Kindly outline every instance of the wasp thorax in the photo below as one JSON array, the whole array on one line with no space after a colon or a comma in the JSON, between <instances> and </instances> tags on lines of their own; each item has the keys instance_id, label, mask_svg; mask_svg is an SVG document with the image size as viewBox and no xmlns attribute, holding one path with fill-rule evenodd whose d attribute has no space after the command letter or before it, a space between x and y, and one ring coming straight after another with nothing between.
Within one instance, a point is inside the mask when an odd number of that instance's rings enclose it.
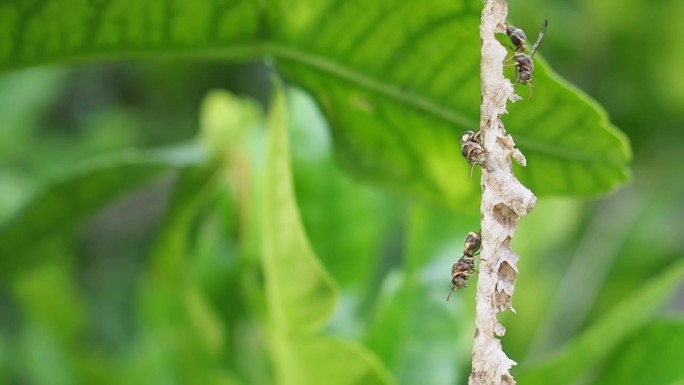
<instances>
[{"instance_id":1,"label":"wasp thorax","mask_svg":"<svg viewBox=\"0 0 684 385\"><path fill-rule=\"evenodd\" d=\"M480 233L470 232L466 237L464 244L465 248L464 254L469 253L467 254L472 256L481 246L481 242Z\"/></svg>"},{"instance_id":2,"label":"wasp thorax","mask_svg":"<svg viewBox=\"0 0 684 385\"><path fill-rule=\"evenodd\" d=\"M460 143L462 147L466 145L468 143L472 141L475 136L475 133L472 131L468 130L468 131L463 132L460 139Z\"/></svg>"}]
</instances>

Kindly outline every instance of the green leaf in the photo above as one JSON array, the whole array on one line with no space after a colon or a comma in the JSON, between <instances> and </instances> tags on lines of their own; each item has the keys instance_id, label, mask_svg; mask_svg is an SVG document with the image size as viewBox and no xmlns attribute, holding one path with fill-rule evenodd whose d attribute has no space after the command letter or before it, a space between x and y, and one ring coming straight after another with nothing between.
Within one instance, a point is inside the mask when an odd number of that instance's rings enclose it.
<instances>
[{"instance_id":1,"label":"green leaf","mask_svg":"<svg viewBox=\"0 0 684 385\"><path fill-rule=\"evenodd\" d=\"M164 171L203 162L206 157L202 149L196 146L187 146L173 149L121 152L86 162L65 173L59 180L44 188L22 209L0 227L0 277L7 277L18 272L43 258L46 254L32 252L43 240L73 228L83 220L94 213L114 198Z\"/></svg>"},{"instance_id":2,"label":"green leaf","mask_svg":"<svg viewBox=\"0 0 684 385\"><path fill-rule=\"evenodd\" d=\"M684 369L681 364L684 360L684 320L664 320L653 322L634 334L632 339L613 356L601 375L595 383L606 385L639 385L644 384L667 385L684 382ZM644 366L645 360L649 364Z\"/></svg>"},{"instance_id":3,"label":"green leaf","mask_svg":"<svg viewBox=\"0 0 684 385\"><path fill-rule=\"evenodd\" d=\"M187 329L186 337L194 336L197 340L187 339L193 343L201 344L204 349L218 355L223 337L223 330L201 293L188 265L193 231L201 209L213 195L218 183L218 176L222 164L218 162L208 162L196 166L184 168L175 182L173 192L164 223L150 257L149 274L142 287L141 315L151 331L164 327ZM214 101L208 108L205 104L201 136L207 147L212 146L216 155L239 139L231 136L232 133L243 132L252 125L252 119L221 120L221 114L239 114L241 105L247 111L251 112L252 103L238 100L220 91L215 91L210 98ZM208 138L213 138L210 144Z\"/></svg>"},{"instance_id":4,"label":"green leaf","mask_svg":"<svg viewBox=\"0 0 684 385\"><path fill-rule=\"evenodd\" d=\"M479 21L482 4L479 0L390 1L276 0L263 4L255 1L233 0L219 4L208 0L170 4L162 1L109 1L97 4L71 0L42 2L28 9L16 3L0 5L0 68L11 68L57 61L139 57L164 54L179 57L238 59L271 55L287 78L312 92L330 121L339 159L354 175L381 185L457 208L469 207L479 191L477 183L467 181L468 166L460 154L458 139L462 131L477 129L479 120ZM627 166L631 156L626 138L611 125L602 110L547 69L541 58L536 64L534 98L513 105L506 126L529 159L528 168L518 170L523 181L539 196L552 194L590 196L608 193L630 178ZM528 90L522 86L519 93L526 95Z\"/></svg>"},{"instance_id":5,"label":"green leaf","mask_svg":"<svg viewBox=\"0 0 684 385\"><path fill-rule=\"evenodd\" d=\"M273 326L282 332L313 332L319 330L329 319L336 301L337 289L331 278L318 261L307 239L296 202L291 173L285 99L277 90L268 119L269 135L264 185L262 232L263 265L266 281L267 295Z\"/></svg>"},{"instance_id":6,"label":"green leaf","mask_svg":"<svg viewBox=\"0 0 684 385\"><path fill-rule=\"evenodd\" d=\"M72 272L62 264L56 263L47 263L25 275L13 282L13 293L20 308L22 316L45 329L45 332L54 334L53 338L59 341L66 346L73 343L84 331L86 323L86 308L82 294L78 292L77 284L72 280ZM51 255L56 261L62 255L69 253L69 248L56 242L51 242Z\"/></svg>"},{"instance_id":7,"label":"green leaf","mask_svg":"<svg viewBox=\"0 0 684 385\"><path fill-rule=\"evenodd\" d=\"M604 317L591 326L576 339L556 354L542 363L532 366L522 367L520 373L515 376L519 383L530 384L565 384L570 383L592 366L603 360L629 335L651 320L681 282L684 275L684 261L680 261L642 286L635 289L635 293L627 297Z\"/></svg>"},{"instance_id":8,"label":"green leaf","mask_svg":"<svg viewBox=\"0 0 684 385\"><path fill-rule=\"evenodd\" d=\"M276 383L284 385L311 385L325 383L340 384L387 384L391 382L389 376L376 359L361 346L321 334L321 330L329 320L336 300L337 287L316 257L305 234L295 197L291 172L285 97L277 84L268 120L269 133L262 205L262 262L264 273L269 317L272 330L270 338L277 376Z\"/></svg>"},{"instance_id":9,"label":"green leaf","mask_svg":"<svg viewBox=\"0 0 684 385\"><path fill-rule=\"evenodd\" d=\"M49 0L32 3L18 2L0 4L0 68L15 68L55 62L112 59L125 57L156 56L170 52L187 56L200 56L243 57L254 54L260 24L259 3L251 0L232 0L219 3L207 0L170 2L159 0L128 0L93 3L77 0Z\"/></svg>"},{"instance_id":10,"label":"green leaf","mask_svg":"<svg viewBox=\"0 0 684 385\"><path fill-rule=\"evenodd\" d=\"M198 208L202 203L212 186L213 177L218 169L218 164L213 162L197 167L189 167L183 170L175 184L174 190L166 217L164 221L164 226L159 235L156 246L151 255L151 269L154 273L154 279L169 283L178 281L185 275L186 263L185 259L187 254L190 229L196 218Z\"/></svg>"},{"instance_id":11,"label":"green leaf","mask_svg":"<svg viewBox=\"0 0 684 385\"><path fill-rule=\"evenodd\" d=\"M533 98L513 104L509 108L510 114L504 118L506 126L527 158L528 167L516 167L516 174L522 182L539 195L559 195L592 196L611 191L631 178L631 173L627 166L631 159L631 148L627 137L610 122L604 109L588 96L553 72L541 57L535 55L535 84Z\"/></svg>"},{"instance_id":12,"label":"green leaf","mask_svg":"<svg viewBox=\"0 0 684 385\"><path fill-rule=\"evenodd\" d=\"M321 384L342 385L361 384L368 385L393 383L389 375L377 360L368 351L357 344L325 336L305 336L301 335L293 337L274 336L274 346L284 371L281 376L281 385L296 385Z\"/></svg>"},{"instance_id":13,"label":"green leaf","mask_svg":"<svg viewBox=\"0 0 684 385\"><path fill-rule=\"evenodd\" d=\"M289 88L287 93L292 142L293 170L297 199L308 236L318 257L343 290L347 289L358 292L364 288L376 288L375 282L379 262L377 257L381 252L383 241L388 235L389 225L403 215L405 206L397 204L396 198L376 188L355 182L334 163L331 140L325 120L312 99L301 90ZM379 210L384 215L376 215Z\"/></svg>"},{"instance_id":14,"label":"green leaf","mask_svg":"<svg viewBox=\"0 0 684 385\"><path fill-rule=\"evenodd\" d=\"M414 204L407 213L406 228L403 236L404 264L401 271L390 274L382 286L374 316L366 338L370 346L390 369L396 373L400 384L424 383L428 384L459 383L458 379L467 377L463 370L471 362L474 311L472 301L475 295L476 277L472 277L468 289L452 293L449 303L446 298L451 288L450 266L462 255L463 239L469 231L477 230L480 215L464 216L454 216L444 210L423 204Z\"/></svg>"},{"instance_id":15,"label":"green leaf","mask_svg":"<svg viewBox=\"0 0 684 385\"><path fill-rule=\"evenodd\" d=\"M472 311L465 311L457 299L446 303L449 279L444 280L443 290L435 291L432 282L424 282L415 277L397 274L392 276L379 295L378 308L367 334L368 345L396 375L399 384L430 384L457 383L456 379L465 376L459 365L469 361L472 342ZM455 313L453 307L458 309Z\"/></svg>"},{"instance_id":16,"label":"green leaf","mask_svg":"<svg viewBox=\"0 0 684 385\"><path fill-rule=\"evenodd\" d=\"M27 382L54 385L67 385L77 382L77 376L74 370L73 359L74 354L68 350L72 345L61 343L59 335L41 325L29 323L22 334L18 351L13 352L21 358L21 375Z\"/></svg>"},{"instance_id":17,"label":"green leaf","mask_svg":"<svg viewBox=\"0 0 684 385\"><path fill-rule=\"evenodd\" d=\"M176 183L166 218L151 256L147 274L141 282L139 296L140 329L134 352L128 359L128 375L132 378L120 382L133 383L144 383L165 382L172 378L186 384L223 384L219 370L225 343L225 329L219 318L201 292L189 266L190 262L192 234L200 209L215 187L219 162L212 162L198 167L189 167L183 170Z\"/></svg>"},{"instance_id":18,"label":"green leaf","mask_svg":"<svg viewBox=\"0 0 684 385\"><path fill-rule=\"evenodd\" d=\"M481 5L479 1L369 2L360 1L332 2L312 9L284 0L289 12L277 37L279 43L272 48L286 76L312 92L329 118L340 159L359 177L457 207L465 206L478 191L476 183L467 183L467 163L461 158L457 139L462 131L477 128L479 119L479 22ZM535 74L535 99L523 101L512 107L506 126L530 160L521 177L536 194L595 195L610 191L628 179L627 163L630 155L626 138L610 125L604 112L548 71L540 59Z\"/></svg>"},{"instance_id":19,"label":"green leaf","mask_svg":"<svg viewBox=\"0 0 684 385\"><path fill-rule=\"evenodd\" d=\"M234 156L241 146L245 145L245 139L261 121L261 112L255 100L239 98L227 91L218 89L209 92L205 97L202 103L200 114L201 127L200 138L206 148L210 149L213 155L219 157Z\"/></svg>"},{"instance_id":20,"label":"green leaf","mask_svg":"<svg viewBox=\"0 0 684 385\"><path fill-rule=\"evenodd\" d=\"M460 154L458 139L463 130L478 128L479 102L479 9L464 9L465 4L438 1L418 2L345 2L343 6L330 0L315 17L297 17L304 13L303 8L296 8L284 22L278 44L273 46L278 63L286 76L312 93L325 113L332 129L338 158L356 177L394 189L433 200L452 207L469 207L479 193L478 183L468 181L469 167ZM465 65L454 63L453 55L458 55ZM464 57L472 57L472 65Z\"/></svg>"}]
</instances>

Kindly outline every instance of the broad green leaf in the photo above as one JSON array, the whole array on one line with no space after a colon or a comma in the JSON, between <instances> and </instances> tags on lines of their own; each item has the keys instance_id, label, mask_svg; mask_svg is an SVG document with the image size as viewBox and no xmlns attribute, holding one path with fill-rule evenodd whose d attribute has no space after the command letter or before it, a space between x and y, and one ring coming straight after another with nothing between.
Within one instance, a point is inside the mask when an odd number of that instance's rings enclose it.
<instances>
[{"instance_id":1,"label":"broad green leaf","mask_svg":"<svg viewBox=\"0 0 684 385\"><path fill-rule=\"evenodd\" d=\"M127 57L155 56L171 53L187 56L220 57L243 57L253 55L258 45L258 31L263 28L259 14L260 4L252 0L233 0L218 2L206 0L197 1L127 0L108 0L97 4L82 0L47 0L34 2L22 1L12 3L4 2L0 4L0 67L5 68L15 68L54 62L112 59Z\"/></svg>"},{"instance_id":2,"label":"broad green leaf","mask_svg":"<svg viewBox=\"0 0 684 385\"><path fill-rule=\"evenodd\" d=\"M380 358L388 368L394 371L398 370L401 358L402 347L410 337L410 319L413 313L419 293L416 287L408 282L406 277L397 273L389 276L378 296L377 310L369 324L366 339L369 346Z\"/></svg>"},{"instance_id":3,"label":"broad green leaf","mask_svg":"<svg viewBox=\"0 0 684 385\"><path fill-rule=\"evenodd\" d=\"M203 210L213 202L217 194L230 195L229 186L223 179L230 174L232 162L245 144L248 136L262 119L254 101L240 99L223 90L215 90L208 94L202 106L200 138L206 147L210 149L215 160L201 167L185 168L176 183L164 227L160 233L150 260L149 272L141 288L140 312L144 338L139 343L139 355L131 360L135 381L141 383L160 381L169 378L183 378L183 383L196 384L212 384L237 383L235 375L219 369L225 364L229 327L212 306L211 299L202 292L195 268L203 265L199 258L200 248L196 243L203 237L195 234L203 228ZM214 264L213 268L226 279L227 266ZM164 353L150 354L153 345ZM220 309L225 312L237 312L239 308ZM223 291L222 296L233 296L233 293Z\"/></svg>"},{"instance_id":4,"label":"broad green leaf","mask_svg":"<svg viewBox=\"0 0 684 385\"><path fill-rule=\"evenodd\" d=\"M316 385L320 384L341 385L351 385L362 384L366 385L383 384L393 384L392 380L376 358L365 349L357 344L326 336L313 336L301 335L289 337L282 336L272 336L277 358L284 369L277 384L288 385Z\"/></svg>"},{"instance_id":5,"label":"broad green leaf","mask_svg":"<svg viewBox=\"0 0 684 385\"><path fill-rule=\"evenodd\" d=\"M260 258L259 233L259 195L262 190L258 187L257 168L263 164L265 121L256 101L237 97L224 90L210 91L203 101L200 116L202 129L200 136L213 150L214 154L221 162L221 169L217 176L217 187L201 208L197 225L193 227L192 262L192 276L200 286L205 297L220 317L225 337L224 364L244 383L272 383L273 375L272 363L267 350L268 341L263 326L263 306L264 292Z\"/></svg>"},{"instance_id":6,"label":"broad green leaf","mask_svg":"<svg viewBox=\"0 0 684 385\"><path fill-rule=\"evenodd\" d=\"M420 281L417 277L396 274L391 276L379 295L378 308L369 328L366 338L370 347L396 376L399 384L411 385L421 383L438 385L458 383L456 379L468 376L460 370L469 359L473 333L472 311L465 311L459 299L453 297L451 302L447 303L446 298L449 280L445 278L443 287L447 290L434 290L435 283ZM474 295L464 293L469 301Z\"/></svg>"},{"instance_id":7,"label":"broad green leaf","mask_svg":"<svg viewBox=\"0 0 684 385\"><path fill-rule=\"evenodd\" d=\"M46 254L32 252L43 240L72 228L116 197L164 171L203 162L205 158L204 152L198 146L187 146L173 149L120 152L89 161L70 170L57 181L43 189L22 209L0 227L0 276L7 277L40 260Z\"/></svg>"},{"instance_id":8,"label":"broad green leaf","mask_svg":"<svg viewBox=\"0 0 684 385\"><path fill-rule=\"evenodd\" d=\"M129 357L128 370L132 378L127 383L152 383L173 378L188 384L221 384L223 376L218 372L225 341L223 325L201 292L189 269L192 232L197 219L199 209L215 185L218 163L213 162L202 167L191 167L184 169L176 183L166 219L151 257L147 275L141 284L139 294L140 334L134 351L138 353Z\"/></svg>"},{"instance_id":9,"label":"broad green leaf","mask_svg":"<svg viewBox=\"0 0 684 385\"><path fill-rule=\"evenodd\" d=\"M28 382L50 385L66 385L75 383L77 378L73 364L74 354L69 350L70 346L61 342L58 335L40 325L29 323L22 336L18 353L22 362L20 368L22 377Z\"/></svg>"},{"instance_id":10,"label":"broad green leaf","mask_svg":"<svg viewBox=\"0 0 684 385\"><path fill-rule=\"evenodd\" d=\"M203 101L200 113L200 122L201 127L200 138L206 148L209 148L214 156L223 157L234 155L245 142L245 137L252 132L260 122L261 112L256 101L237 97L227 91L217 89L208 93Z\"/></svg>"},{"instance_id":11,"label":"broad green leaf","mask_svg":"<svg viewBox=\"0 0 684 385\"><path fill-rule=\"evenodd\" d=\"M587 370L603 360L629 335L650 321L679 285L684 277L684 262L680 261L646 283L641 287L637 287L632 295L627 297L605 316L590 327L560 351L544 362L533 366L521 367L521 371L515 375L519 383L530 384L565 384L570 383Z\"/></svg>"},{"instance_id":12,"label":"broad green leaf","mask_svg":"<svg viewBox=\"0 0 684 385\"><path fill-rule=\"evenodd\" d=\"M376 277L379 261L377 257L381 252L382 243L388 235L390 223L395 223L403 214L403 205L398 205L394 197L377 189L354 181L334 163L332 145L324 118L312 99L300 90L290 88L288 94L288 111L292 140L293 173L297 199L307 234L318 257L343 290L348 289L358 293L363 288L376 288L372 282Z\"/></svg>"},{"instance_id":13,"label":"broad green leaf","mask_svg":"<svg viewBox=\"0 0 684 385\"><path fill-rule=\"evenodd\" d=\"M328 320L335 304L337 294L335 284L316 258L305 233L296 202L291 173L285 99L277 90L268 119L269 134L262 213L262 229L263 265L266 281L266 289L273 326L281 332L311 332L319 330Z\"/></svg>"},{"instance_id":14,"label":"broad green leaf","mask_svg":"<svg viewBox=\"0 0 684 385\"><path fill-rule=\"evenodd\" d=\"M684 380L684 368L681 363L684 362L684 321L680 320L664 320L653 322L634 334L632 339L625 344L611 359L596 382L603 385L638 385L642 384L665 385L680 383ZM648 365L643 364L648 361Z\"/></svg>"},{"instance_id":15,"label":"broad green leaf","mask_svg":"<svg viewBox=\"0 0 684 385\"><path fill-rule=\"evenodd\" d=\"M321 333L322 328L328 322L335 303L337 291L336 286L313 252L304 230L295 198L290 164L286 101L280 87L277 83L268 120L269 131L262 206L262 258L271 331L270 341L276 370L276 383L281 385L348 384L390 384L391 380L378 361L364 348L356 343L342 341Z\"/></svg>"},{"instance_id":16,"label":"broad green leaf","mask_svg":"<svg viewBox=\"0 0 684 385\"><path fill-rule=\"evenodd\" d=\"M286 76L312 92L329 118L340 160L360 177L455 206L463 206L476 191L476 184L467 181L467 166L460 156L457 138L463 130L477 128L479 118L479 20L481 3L477 1L380 2L348 1L343 3L329 1L312 8L306 1L282 1L288 11L272 49ZM548 71L540 59L535 74L535 97L511 107L511 115L506 117L507 127L529 159L528 166L520 178L538 194L594 195L609 191L628 179L626 165L630 156L626 138L610 125L604 112ZM527 90L524 86L519 92L526 96Z\"/></svg>"},{"instance_id":17,"label":"broad green leaf","mask_svg":"<svg viewBox=\"0 0 684 385\"><path fill-rule=\"evenodd\" d=\"M527 158L528 167L516 167L516 174L523 183L530 187L539 195L560 195L593 196L613 190L630 179L631 173L626 166L631 160L631 147L626 136L611 124L604 109L589 97L554 73L542 58L535 56L535 84L533 98L515 103L509 107L509 115L504 118L506 126ZM522 88L518 93L525 95Z\"/></svg>"},{"instance_id":18,"label":"broad green leaf","mask_svg":"<svg viewBox=\"0 0 684 385\"><path fill-rule=\"evenodd\" d=\"M428 0L424 2L304 0L275 0L265 3L247 0L176 2L172 4L160 1L108 1L96 4L78 0L52 0L28 7L18 3L0 5L0 69L62 61L159 56L236 59L271 56L287 78L309 90L320 104L331 125L338 157L355 175L381 185L457 208L470 207L479 190L476 183L467 180L468 166L461 156L458 139L462 131L479 127L479 18L482 5L479 0ZM529 159L528 167L519 172L522 180L538 195L597 195L608 192L629 179L627 164L631 157L626 138L611 125L602 110L547 69L542 59L536 64L534 98L513 105L506 124ZM520 87L520 94L527 95L527 87ZM551 19L548 34L554 31Z\"/></svg>"},{"instance_id":19,"label":"broad green leaf","mask_svg":"<svg viewBox=\"0 0 684 385\"><path fill-rule=\"evenodd\" d=\"M475 285L477 278L473 277L468 288L454 293L448 303L446 299L451 287L450 267L461 256L464 238L468 231L478 231L479 215L465 216L453 216L444 210L423 204L414 204L408 212L404 237L404 265L400 273L390 274L383 284L379 296L377 309L366 337L372 349L397 376L400 384L450 384L459 383L458 379L467 377L463 370L470 362L472 345Z\"/></svg>"},{"instance_id":20,"label":"broad green leaf","mask_svg":"<svg viewBox=\"0 0 684 385\"><path fill-rule=\"evenodd\" d=\"M72 271L59 262L46 264L14 281L12 285L14 297L21 310L22 316L41 326L48 333L54 334L53 338L65 345L73 344L85 329L87 312L84 299L72 277ZM69 253L69 248L63 243L51 242L51 258L58 261L60 256Z\"/></svg>"},{"instance_id":21,"label":"broad green leaf","mask_svg":"<svg viewBox=\"0 0 684 385\"><path fill-rule=\"evenodd\" d=\"M51 250L45 250L51 261L12 282L13 293L18 306L18 314L26 321L22 322L16 337L16 350L13 355L21 377L31 382L45 384L65 384L74 383L79 374L79 358L87 354L85 346L79 343L87 325L86 318L87 312L82 294L78 292L78 288L72 277L71 269L61 264L60 257L70 253L71 245L66 242L51 242Z\"/></svg>"},{"instance_id":22,"label":"broad green leaf","mask_svg":"<svg viewBox=\"0 0 684 385\"><path fill-rule=\"evenodd\" d=\"M200 167L190 167L183 170L175 184L175 188L164 224L163 228L158 236L157 244L151 255L150 269L154 272L153 278L162 282L171 283L180 280L185 274L187 252L189 248L189 232L196 217L198 208L212 186L213 177L217 171L217 164L211 163Z\"/></svg>"},{"instance_id":23,"label":"broad green leaf","mask_svg":"<svg viewBox=\"0 0 684 385\"><path fill-rule=\"evenodd\" d=\"M5 157L18 154L25 148L31 144L31 137L26 127L37 126L43 113L54 104L59 96L59 91L67 79L68 72L58 68L43 67L27 71L21 71L3 76L0 80L0 115L2 119L0 123L0 153Z\"/></svg>"},{"instance_id":24,"label":"broad green leaf","mask_svg":"<svg viewBox=\"0 0 684 385\"><path fill-rule=\"evenodd\" d=\"M275 56L286 77L309 90L319 103L327 117L333 133L338 159L357 177L445 204L452 207L477 206L478 183L468 180L468 166L460 154L458 139L463 130L478 128L479 100L479 9L466 10L463 3L434 1L422 2L325 2L313 12L304 3L284 2L284 7L294 7L281 28L278 44L274 46ZM310 11L316 16L303 17Z\"/></svg>"}]
</instances>

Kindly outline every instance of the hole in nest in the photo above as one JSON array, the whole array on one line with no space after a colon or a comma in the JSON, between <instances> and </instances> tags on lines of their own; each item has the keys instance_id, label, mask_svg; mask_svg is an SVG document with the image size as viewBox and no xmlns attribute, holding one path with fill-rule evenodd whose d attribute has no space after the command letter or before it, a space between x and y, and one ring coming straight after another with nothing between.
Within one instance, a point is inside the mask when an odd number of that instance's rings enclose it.
<instances>
[{"instance_id":1,"label":"hole in nest","mask_svg":"<svg viewBox=\"0 0 684 385\"><path fill-rule=\"evenodd\" d=\"M517 218L516 213L508 206L502 203L498 203L500 204L495 205L493 209L493 216L498 222L504 226L509 227L514 225Z\"/></svg>"}]
</instances>

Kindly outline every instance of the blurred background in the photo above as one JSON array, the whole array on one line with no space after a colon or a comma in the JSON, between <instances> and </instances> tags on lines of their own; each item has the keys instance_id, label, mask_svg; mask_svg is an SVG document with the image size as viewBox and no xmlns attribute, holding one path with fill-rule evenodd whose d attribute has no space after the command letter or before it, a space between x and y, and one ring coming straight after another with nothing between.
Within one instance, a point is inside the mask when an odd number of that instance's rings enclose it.
<instances>
[{"instance_id":1,"label":"blurred background","mask_svg":"<svg viewBox=\"0 0 684 385\"><path fill-rule=\"evenodd\" d=\"M684 1L666 0L657 3L635 0L527 1L510 3L510 21L535 37L545 17L550 23L540 51L554 70L605 106L613 123L629 136L634 153L633 182L608 197L586 201L560 197L541 199L534 213L523 220L513 247L521 255L519 283L513 301L518 314L501 316L508 333L503 341L506 352L526 370L550 357L627 299L637 298L641 288L683 259L684 189L684 79L680 29ZM259 326L263 310L258 301L261 277L252 246L246 245L238 193L213 195L194 227L191 269L212 312L210 328L225 329L226 340L211 370L199 364L185 369L174 355L160 353L153 347L168 346L167 336L148 329L156 315L139 317L143 284L154 261L150 253L163 226L176 176L163 174L88 216L71 236L51 240L51 259L28 272L6 279L0 287L0 384L219 383L270 384L270 366ZM360 340L374 352L402 384L460 384L466 382L472 334L474 279L468 292L456 292L448 304L444 300L450 289L448 270L462 248L462 240L453 234L466 234L479 219L478 212L452 213L356 181L336 166L325 121L305 91L290 90L295 186L307 232L316 252L342 289L341 301L328 331L342 337ZM244 63L139 61L31 68L0 74L0 221L5 221L44 187L84 160L129 148L155 148L196 140L201 106L210 89L221 88L258 102L264 111L270 93L269 67L261 62ZM576 379L576 383L673 383L684 380L684 369L662 368L663 381L643 379L642 367L665 365L652 357L669 357L669 362L684 363L684 350L666 347L655 353L661 339L683 342L684 291L680 287L650 321L620 340L616 348ZM424 301L406 298L406 270L412 263ZM203 355L175 340L170 350L201 359ZM251 152L257 170L262 149ZM204 373L221 373L207 379Z\"/></svg>"}]
</instances>

